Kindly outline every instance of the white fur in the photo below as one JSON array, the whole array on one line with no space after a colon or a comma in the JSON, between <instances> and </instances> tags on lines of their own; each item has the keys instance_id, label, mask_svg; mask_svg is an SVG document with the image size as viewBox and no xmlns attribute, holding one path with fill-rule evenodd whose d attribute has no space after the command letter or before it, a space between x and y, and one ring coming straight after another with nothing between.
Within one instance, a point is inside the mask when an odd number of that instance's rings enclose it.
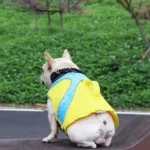
<instances>
[{"instance_id":1,"label":"white fur","mask_svg":"<svg viewBox=\"0 0 150 150\"><path fill-rule=\"evenodd\" d=\"M96 148L98 144L105 146L109 146L115 133L115 129L113 120L110 114L106 112L98 111L97 113L93 114L90 115L77 121L70 125L67 129L67 133L71 141L77 144L77 146L81 147L85 147ZM67 68L69 67L78 68L71 60L69 53L65 50L63 55L62 58L53 59L48 53L45 56L47 62L43 67L44 72L42 73L41 77L41 81L43 82L49 87L52 81L48 81L50 76L52 72L57 70L58 69ZM53 142L57 136L58 134L58 125L57 125L53 110L52 103L50 99L49 98L47 102L48 114L48 119L50 124L51 132L47 137L42 140L44 142ZM48 65L51 65L52 69L51 72L47 70Z\"/></svg>"},{"instance_id":2,"label":"white fur","mask_svg":"<svg viewBox=\"0 0 150 150\"><path fill-rule=\"evenodd\" d=\"M48 143L46 142L51 142L56 139L54 138L57 138L58 132L58 127L55 117L53 109L51 100L49 98L47 101L48 114L48 118L50 126L51 132L47 137L42 140L42 141Z\"/></svg>"}]
</instances>

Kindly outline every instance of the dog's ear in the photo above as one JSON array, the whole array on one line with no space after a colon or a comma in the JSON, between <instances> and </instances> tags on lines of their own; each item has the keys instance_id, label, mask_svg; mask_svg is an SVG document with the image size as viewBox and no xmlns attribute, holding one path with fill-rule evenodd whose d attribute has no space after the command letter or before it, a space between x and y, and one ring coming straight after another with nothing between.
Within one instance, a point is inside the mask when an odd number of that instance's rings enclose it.
<instances>
[{"instance_id":1,"label":"dog's ear","mask_svg":"<svg viewBox=\"0 0 150 150\"><path fill-rule=\"evenodd\" d=\"M67 59L71 60L70 54L69 53L67 49L65 49L62 56L63 58L67 58Z\"/></svg>"},{"instance_id":2,"label":"dog's ear","mask_svg":"<svg viewBox=\"0 0 150 150\"><path fill-rule=\"evenodd\" d=\"M54 60L47 51L46 53L45 51L44 56L46 61L48 65L48 69L50 70L51 69L51 65Z\"/></svg>"}]
</instances>

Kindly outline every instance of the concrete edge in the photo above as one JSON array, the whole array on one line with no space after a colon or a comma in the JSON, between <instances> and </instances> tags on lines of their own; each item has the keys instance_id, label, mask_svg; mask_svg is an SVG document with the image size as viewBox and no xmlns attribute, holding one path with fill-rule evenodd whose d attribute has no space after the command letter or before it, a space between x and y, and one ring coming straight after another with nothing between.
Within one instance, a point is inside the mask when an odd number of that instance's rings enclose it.
<instances>
[{"instance_id":1,"label":"concrete edge","mask_svg":"<svg viewBox=\"0 0 150 150\"><path fill-rule=\"evenodd\" d=\"M46 107L37 107L35 108L33 107L34 108L30 107L31 108L27 107L29 108L25 107L24 108L22 107L17 107L19 108L11 107L1 107L0 105L0 111L11 111L26 112L42 112L47 111ZM126 115L150 115L150 111L136 110L118 110L116 109L117 114Z\"/></svg>"}]
</instances>

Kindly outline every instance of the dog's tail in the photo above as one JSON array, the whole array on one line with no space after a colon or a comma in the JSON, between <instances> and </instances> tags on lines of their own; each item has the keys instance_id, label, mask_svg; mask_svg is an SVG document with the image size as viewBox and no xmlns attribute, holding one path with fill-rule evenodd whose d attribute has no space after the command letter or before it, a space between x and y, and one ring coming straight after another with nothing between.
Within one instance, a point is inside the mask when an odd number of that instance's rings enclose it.
<instances>
[{"instance_id":1,"label":"dog's tail","mask_svg":"<svg viewBox=\"0 0 150 150\"><path fill-rule=\"evenodd\" d=\"M109 137L107 136L113 136L115 133L115 125L112 117L108 112L100 111L96 113L96 115L100 123L100 129L104 131L105 131L105 136Z\"/></svg>"}]
</instances>

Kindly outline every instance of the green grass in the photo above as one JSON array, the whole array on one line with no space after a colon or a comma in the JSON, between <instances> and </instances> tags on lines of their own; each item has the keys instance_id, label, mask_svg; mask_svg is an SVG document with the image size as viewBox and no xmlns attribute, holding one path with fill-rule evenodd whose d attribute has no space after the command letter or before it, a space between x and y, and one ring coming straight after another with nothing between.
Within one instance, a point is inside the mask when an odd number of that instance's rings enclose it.
<instances>
[{"instance_id":1,"label":"green grass","mask_svg":"<svg viewBox=\"0 0 150 150\"><path fill-rule=\"evenodd\" d=\"M37 103L46 103L47 94L47 88L40 84L41 65L45 62L43 54L46 51L50 52L53 57L60 57L64 49L68 48L74 62L76 62L83 72L93 80L97 80L100 84L102 93L109 103L115 107L128 108L143 107L150 108L150 65L148 61L140 62L140 56L146 49L145 43L142 38L134 22L126 11L124 11L122 7L115 3L115 1L106 0L99 3L93 0L93 4L89 5L81 4L85 11L85 14L77 14L73 12L64 14L64 30L60 32L59 17L58 13L52 16L52 27L50 31L47 26L47 16L43 14L38 16L38 29L35 29L34 18L34 13L31 11L21 9L13 6L8 3L4 3L0 4L0 8L2 11L0 14L0 71L0 103L32 104ZM144 27L150 34L150 30L148 27L149 23Z\"/></svg>"}]
</instances>

